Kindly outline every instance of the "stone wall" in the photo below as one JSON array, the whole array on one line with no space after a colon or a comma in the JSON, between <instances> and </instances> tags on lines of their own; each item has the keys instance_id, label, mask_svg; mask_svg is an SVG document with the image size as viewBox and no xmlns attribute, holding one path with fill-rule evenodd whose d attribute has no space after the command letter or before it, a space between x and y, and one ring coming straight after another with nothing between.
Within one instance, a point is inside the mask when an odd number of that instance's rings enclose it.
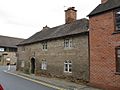
<instances>
[{"instance_id":1,"label":"stone wall","mask_svg":"<svg viewBox=\"0 0 120 90\"><path fill-rule=\"evenodd\" d=\"M0 52L0 58L1 56L0 65L7 65L7 63L14 64L17 62L16 52Z\"/></svg>"},{"instance_id":2,"label":"stone wall","mask_svg":"<svg viewBox=\"0 0 120 90\"><path fill-rule=\"evenodd\" d=\"M66 49L64 47L64 38L60 38L52 40L48 40L47 45L48 43L48 47L47 51L43 51L41 42L34 44L24 46L25 47L25 51L21 51L23 46L20 46L18 48L18 52L19 56L18 58L17 69L20 70L25 71L25 69L30 69L28 70L30 73L31 65L31 58L35 58L35 74L38 75L43 75L53 77L66 78L70 80L76 81L77 82L81 80L83 80L88 81L89 77L89 69L88 52L88 35L84 34L82 35L78 34L80 35L70 36L71 39L72 37L72 48ZM72 73L65 73L64 70L64 61L67 60L71 60L72 62ZM45 59L47 62L47 70L42 70L41 68L41 64L43 59ZM21 67L21 62L24 61L26 65L23 67ZM69 38L68 36L67 38Z\"/></svg>"}]
</instances>

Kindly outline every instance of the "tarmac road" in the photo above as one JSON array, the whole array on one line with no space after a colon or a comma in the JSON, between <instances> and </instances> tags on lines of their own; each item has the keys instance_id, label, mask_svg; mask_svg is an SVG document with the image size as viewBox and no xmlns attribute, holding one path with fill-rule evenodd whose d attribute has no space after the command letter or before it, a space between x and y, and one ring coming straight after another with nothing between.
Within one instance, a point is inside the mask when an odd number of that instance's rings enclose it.
<instances>
[{"instance_id":1,"label":"tarmac road","mask_svg":"<svg viewBox=\"0 0 120 90\"><path fill-rule=\"evenodd\" d=\"M8 70L7 69L7 67L5 66L0 66L0 83L3 85L4 89L5 90L55 90L55 89L41 85L37 83L24 79L13 75L8 74L2 71ZM15 70L15 69L14 65L12 68L11 66L11 70Z\"/></svg>"}]
</instances>

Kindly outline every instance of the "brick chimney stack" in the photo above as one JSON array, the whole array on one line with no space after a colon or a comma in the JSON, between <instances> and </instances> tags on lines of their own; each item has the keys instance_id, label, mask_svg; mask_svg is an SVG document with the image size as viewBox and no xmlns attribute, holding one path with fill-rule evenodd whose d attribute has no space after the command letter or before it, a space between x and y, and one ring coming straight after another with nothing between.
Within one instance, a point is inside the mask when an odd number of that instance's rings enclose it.
<instances>
[{"instance_id":1,"label":"brick chimney stack","mask_svg":"<svg viewBox=\"0 0 120 90\"><path fill-rule=\"evenodd\" d=\"M109 0L101 0L102 5L103 4L107 2Z\"/></svg>"},{"instance_id":2,"label":"brick chimney stack","mask_svg":"<svg viewBox=\"0 0 120 90\"><path fill-rule=\"evenodd\" d=\"M76 15L77 10L75 10L75 7L70 7L66 10L65 11L65 23L67 24L71 23L76 20L77 14Z\"/></svg>"}]
</instances>

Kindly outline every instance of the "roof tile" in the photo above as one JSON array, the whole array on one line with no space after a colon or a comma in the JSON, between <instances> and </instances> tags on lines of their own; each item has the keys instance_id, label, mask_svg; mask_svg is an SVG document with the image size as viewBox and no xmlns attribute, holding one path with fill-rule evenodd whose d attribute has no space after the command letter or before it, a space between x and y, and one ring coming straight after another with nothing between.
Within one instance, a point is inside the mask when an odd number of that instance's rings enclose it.
<instances>
[{"instance_id":1,"label":"roof tile","mask_svg":"<svg viewBox=\"0 0 120 90\"><path fill-rule=\"evenodd\" d=\"M76 34L88 31L88 20L84 18L84 19L77 20L72 23L68 24L65 24L51 28L46 29L46 28L42 30L39 32L38 32L29 38L20 43L19 45L31 44L32 43L38 42L44 40L56 38L65 36L70 35Z\"/></svg>"}]
</instances>

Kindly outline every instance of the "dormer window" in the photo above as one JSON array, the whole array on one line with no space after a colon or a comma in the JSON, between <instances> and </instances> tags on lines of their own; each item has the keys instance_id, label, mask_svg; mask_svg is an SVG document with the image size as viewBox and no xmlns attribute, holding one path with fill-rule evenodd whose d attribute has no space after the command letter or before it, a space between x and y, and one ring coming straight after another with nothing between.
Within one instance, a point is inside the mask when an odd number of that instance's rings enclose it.
<instances>
[{"instance_id":1,"label":"dormer window","mask_svg":"<svg viewBox=\"0 0 120 90\"><path fill-rule=\"evenodd\" d=\"M115 15L116 13L115 17L116 15L116 30L119 31L120 31L120 8L119 8L117 9L116 9Z\"/></svg>"}]
</instances>

